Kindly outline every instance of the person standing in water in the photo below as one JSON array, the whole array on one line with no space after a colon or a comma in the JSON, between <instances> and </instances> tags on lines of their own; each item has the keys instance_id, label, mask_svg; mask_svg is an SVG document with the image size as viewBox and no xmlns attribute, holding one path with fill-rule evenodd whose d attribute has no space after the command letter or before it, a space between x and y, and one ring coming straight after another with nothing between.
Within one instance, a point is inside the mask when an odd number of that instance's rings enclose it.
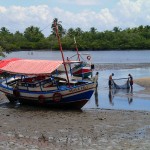
<instances>
[{"instance_id":1,"label":"person standing in water","mask_svg":"<svg viewBox=\"0 0 150 150\"><path fill-rule=\"evenodd\" d=\"M133 78L131 74L127 75L129 76L130 87L132 91L133 88Z\"/></svg>"},{"instance_id":2,"label":"person standing in water","mask_svg":"<svg viewBox=\"0 0 150 150\"><path fill-rule=\"evenodd\" d=\"M109 77L109 83L108 81L109 88L110 90L112 85L113 79L112 78L114 75L114 73L112 73Z\"/></svg>"}]
</instances>

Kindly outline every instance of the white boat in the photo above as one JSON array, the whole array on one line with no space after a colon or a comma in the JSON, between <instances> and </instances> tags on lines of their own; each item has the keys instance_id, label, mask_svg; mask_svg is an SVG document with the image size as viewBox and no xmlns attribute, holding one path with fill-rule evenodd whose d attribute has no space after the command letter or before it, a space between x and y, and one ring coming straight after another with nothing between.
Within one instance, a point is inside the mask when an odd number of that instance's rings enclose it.
<instances>
[{"instance_id":1,"label":"white boat","mask_svg":"<svg viewBox=\"0 0 150 150\"><path fill-rule=\"evenodd\" d=\"M92 72L94 68L94 64L91 63L91 58L90 54L88 54L82 53L84 54L79 53L76 40L74 36L74 41L76 52L77 54L74 55L67 59L70 60L75 59L76 56L77 58L77 59L80 63L74 66L74 68L72 70L72 74L75 76L79 77L86 78L90 76L92 76Z\"/></svg>"}]
</instances>

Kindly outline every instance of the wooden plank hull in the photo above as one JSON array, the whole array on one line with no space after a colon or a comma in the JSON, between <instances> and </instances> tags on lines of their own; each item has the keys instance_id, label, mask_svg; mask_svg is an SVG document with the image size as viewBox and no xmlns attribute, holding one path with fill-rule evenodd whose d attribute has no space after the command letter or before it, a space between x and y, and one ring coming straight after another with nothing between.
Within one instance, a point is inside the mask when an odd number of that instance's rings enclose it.
<instances>
[{"instance_id":1,"label":"wooden plank hull","mask_svg":"<svg viewBox=\"0 0 150 150\"><path fill-rule=\"evenodd\" d=\"M13 89L6 87L3 86L2 88L0 85L0 90L5 93L6 96L9 100L11 102L19 101L20 103L29 104L45 105L46 106L58 108L72 108L79 109L81 108L88 102L92 95L95 89L95 86L97 86L93 83L89 83L91 84L82 85L75 87L70 88L63 90L62 89L60 90L46 91L48 92L43 91L39 92L35 91L34 92L25 90L18 90L19 93L14 93Z\"/></svg>"},{"instance_id":2,"label":"wooden plank hull","mask_svg":"<svg viewBox=\"0 0 150 150\"><path fill-rule=\"evenodd\" d=\"M50 108L70 109L80 109L90 100L86 99L77 100L75 101L65 102L61 101L63 102L56 102L46 101L42 103L38 102L40 101L34 100L30 100L23 98L19 97L21 98L18 98L18 101L22 104L42 106ZM6 95L6 96L9 100L10 102L14 102L13 100L17 101L15 97L11 95Z\"/></svg>"}]
</instances>

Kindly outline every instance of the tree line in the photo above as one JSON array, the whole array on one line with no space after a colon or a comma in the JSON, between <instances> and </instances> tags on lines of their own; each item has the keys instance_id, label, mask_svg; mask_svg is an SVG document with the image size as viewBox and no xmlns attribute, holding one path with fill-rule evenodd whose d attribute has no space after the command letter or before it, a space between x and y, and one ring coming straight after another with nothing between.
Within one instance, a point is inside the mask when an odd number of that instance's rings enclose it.
<instances>
[{"instance_id":1,"label":"tree line","mask_svg":"<svg viewBox=\"0 0 150 150\"><path fill-rule=\"evenodd\" d=\"M101 32L96 29L97 28L91 27L89 31L84 31L80 28L70 28L67 30L62 27L58 21L59 36L60 34L63 49L66 50L75 50L74 39L75 36L77 43L79 51L80 50L126 50L126 49L130 50L135 49L137 50L150 49L150 27L149 25L145 26L141 26L133 28L129 28L122 30L122 29L118 27L114 27L111 31L108 30ZM39 27L31 26L27 27L23 33L16 31L15 33L11 33L6 27L2 27L0 30L0 54L2 50L3 51L10 52L16 50L41 50L45 49L58 50L59 46L53 29L52 27L52 31L48 37L45 37Z\"/></svg>"}]
</instances>

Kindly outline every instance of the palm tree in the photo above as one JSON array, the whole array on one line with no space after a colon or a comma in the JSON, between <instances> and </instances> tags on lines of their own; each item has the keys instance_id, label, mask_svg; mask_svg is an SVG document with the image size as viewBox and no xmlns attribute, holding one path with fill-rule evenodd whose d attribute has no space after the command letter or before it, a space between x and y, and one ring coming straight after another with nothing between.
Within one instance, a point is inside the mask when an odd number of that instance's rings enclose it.
<instances>
[{"instance_id":1,"label":"palm tree","mask_svg":"<svg viewBox=\"0 0 150 150\"><path fill-rule=\"evenodd\" d=\"M148 25L146 25L145 28L147 31L150 30L150 26Z\"/></svg>"},{"instance_id":2,"label":"palm tree","mask_svg":"<svg viewBox=\"0 0 150 150\"><path fill-rule=\"evenodd\" d=\"M84 32L80 29L82 28L77 27L75 30L76 37L77 36L79 36Z\"/></svg>"},{"instance_id":3,"label":"palm tree","mask_svg":"<svg viewBox=\"0 0 150 150\"><path fill-rule=\"evenodd\" d=\"M114 27L113 30L115 32L120 32L121 30L122 29L118 27Z\"/></svg>"},{"instance_id":4,"label":"palm tree","mask_svg":"<svg viewBox=\"0 0 150 150\"><path fill-rule=\"evenodd\" d=\"M142 32L144 28L143 25L141 25L138 27L138 31L141 32Z\"/></svg>"},{"instance_id":5,"label":"palm tree","mask_svg":"<svg viewBox=\"0 0 150 150\"><path fill-rule=\"evenodd\" d=\"M75 35L75 30L73 28L69 28L67 34L69 37L74 37Z\"/></svg>"},{"instance_id":6,"label":"palm tree","mask_svg":"<svg viewBox=\"0 0 150 150\"><path fill-rule=\"evenodd\" d=\"M56 31L55 27L55 23L58 31L59 36L61 37L64 31L64 30L61 24L60 25L61 21L60 20L59 22L57 18L53 18L55 19L53 20L51 28L52 28L52 34L55 35L56 35L55 29Z\"/></svg>"},{"instance_id":7,"label":"palm tree","mask_svg":"<svg viewBox=\"0 0 150 150\"><path fill-rule=\"evenodd\" d=\"M0 33L6 35L6 34L10 34L9 30L5 27L3 27L0 29Z\"/></svg>"},{"instance_id":8,"label":"palm tree","mask_svg":"<svg viewBox=\"0 0 150 150\"><path fill-rule=\"evenodd\" d=\"M93 27L91 27L90 30L91 33L94 34L96 33L97 29Z\"/></svg>"},{"instance_id":9,"label":"palm tree","mask_svg":"<svg viewBox=\"0 0 150 150\"><path fill-rule=\"evenodd\" d=\"M37 42L45 37L43 36L45 35L43 35L38 27L31 26L27 28L26 28L24 32L24 36L28 41L33 42Z\"/></svg>"}]
</instances>

